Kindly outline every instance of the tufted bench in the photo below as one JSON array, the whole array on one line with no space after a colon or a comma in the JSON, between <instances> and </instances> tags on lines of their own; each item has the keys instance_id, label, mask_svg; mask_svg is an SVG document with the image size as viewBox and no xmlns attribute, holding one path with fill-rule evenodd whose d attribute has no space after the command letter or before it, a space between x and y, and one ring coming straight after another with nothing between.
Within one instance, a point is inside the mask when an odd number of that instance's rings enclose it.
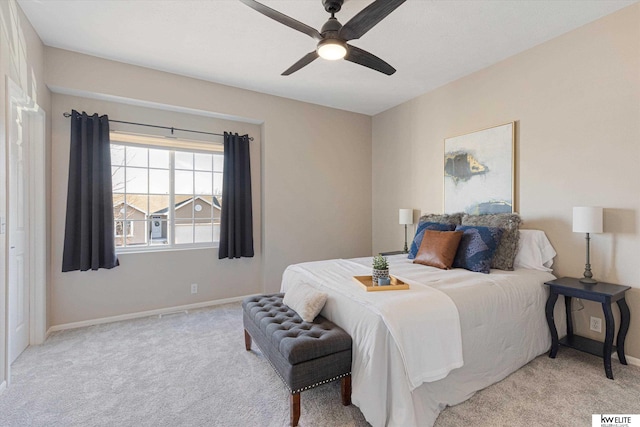
<instances>
[{"instance_id":1,"label":"tufted bench","mask_svg":"<svg viewBox=\"0 0 640 427\"><path fill-rule=\"evenodd\" d=\"M340 378L342 378L342 405L351 405L351 365L352 355L351 351L352 341L350 336L338 326L321 316L317 316L312 323L303 321L297 313L282 303L284 294L276 294L248 297L243 302L243 317L246 351L251 349L252 338L291 392L290 405L291 425L296 426L300 416L300 392Z\"/></svg>"}]
</instances>

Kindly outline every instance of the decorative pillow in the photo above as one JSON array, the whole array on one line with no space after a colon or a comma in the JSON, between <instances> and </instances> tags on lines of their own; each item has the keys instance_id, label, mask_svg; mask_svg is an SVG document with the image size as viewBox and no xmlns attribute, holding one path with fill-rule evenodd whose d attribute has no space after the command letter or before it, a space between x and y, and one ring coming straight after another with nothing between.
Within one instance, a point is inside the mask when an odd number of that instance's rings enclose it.
<instances>
[{"instance_id":1,"label":"decorative pillow","mask_svg":"<svg viewBox=\"0 0 640 427\"><path fill-rule=\"evenodd\" d=\"M435 267L446 270L450 269L454 260L463 232L459 231L440 231L424 229L424 237L422 241L418 252L413 263L421 264Z\"/></svg>"},{"instance_id":2,"label":"decorative pillow","mask_svg":"<svg viewBox=\"0 0 640 427\"><path fill-rule=\"evenodd\" d=\"M328 295L327 293L320 292L311 286L303 283L300 283L287 291L284 296L283 303L293 309L305 322L312 322L325 305Z\"/></svg>"},{"instance_id":3,"label":"decorative pillow","mask_svg":"<svg viewBox=\"0 0 640 427\"><path fill-rule=\"evenodd\" d=\"M519 235L518 231L521 221L520 216L516 213L502 213L499 214L471 215L465 214L462 219L462 225L471 226L478 226L495 227L503 229L503 234L497 250L492 262L491 268L512 271L515 257L518 249L518 245Z\"/></svg>"},{"instance_id":4,"label":"decorative pillow","mask_svg":"<svg viewBox=\"0 0 640 427\"><path fill-rule=\"evenodd\" d=\"M423 240L424 232L426 230L449 231L453 231L456 225L439 223L429 222L421 222L418 226L414 239L409 250L408 259L414 259L416 256Z\"/></svg>"},{"instance_id":5,"label":"decorative pillow","mask_svg":"<svg viewBox=\"0 0 640 427\"><path fill-rule=\"evenodd\" d=\"M455 226L463 224L461 222L464 213L460 213L448 214L426 214L421 216L419 220L420 223L425 222L437 223L446 224L450 224Z\"/></svg>"},{"instance_id":6,"label":"decorative pillow","mask_svg":"<svg viewBox=\"0 0 640 427\"><path fill-rule=\"evenodd\" d=\"M551 272L553 263L556 252L549 241L544 231L538 230L530 230L520 229L519 234L518 250L514 262L514 268L523 268Z\"/></svg>"},{"instance_id":7,"label":"decorative pillow","mask_svg":"<svg viewBox=\"0 0 640 427\"><path fill-rule=\"evenodd\" d=\"M462 231L463 233L453 264L453 268L463 268L471 271L484 273L486 274L490 273L491 263L500 241L503 234L503 230L497 227L467 226L458 226L455 231Z\"/></svg>"}]
</instances>

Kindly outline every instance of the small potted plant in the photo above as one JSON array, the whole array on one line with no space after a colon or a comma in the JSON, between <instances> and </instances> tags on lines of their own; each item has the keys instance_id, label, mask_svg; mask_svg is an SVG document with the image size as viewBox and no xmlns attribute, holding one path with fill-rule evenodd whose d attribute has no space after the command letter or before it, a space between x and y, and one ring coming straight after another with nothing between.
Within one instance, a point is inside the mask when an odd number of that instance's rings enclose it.
<instances>
[{"instance_id":1,"label":"small potted plant","mask_svg":"<svg viewBox=\"0 0 640 427\"><path fill-rule=\"evenodd\" d=\"M372 282L374 286L381 284L388 285L390 280L389 275L389 268L387 258L381 255L376 255L373 259Z\"/></svg>"}]
</instances>

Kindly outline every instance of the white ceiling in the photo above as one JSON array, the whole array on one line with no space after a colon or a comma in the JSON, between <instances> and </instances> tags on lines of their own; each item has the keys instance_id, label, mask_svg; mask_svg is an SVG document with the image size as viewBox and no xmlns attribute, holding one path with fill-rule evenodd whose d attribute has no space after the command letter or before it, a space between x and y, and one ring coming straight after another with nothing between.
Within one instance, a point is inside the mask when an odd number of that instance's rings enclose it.
<instances>
[{"instance_id":1,"label":"white ceiling","mask_svg":"<svg viewBox=\"0 0 640 427\"><path fill-rule=\"evenodd\" d=\"M279 74L315 47L315 40L268 18L235 0L18 0L19 4L46 45L261 92L371 115L375 114L553 38L633 3L638 0L409 0L361 38L350 43L382 58L398 70L393 76L387 76L350 62L318 60L287 78ZM328 17L319 0L262 0L265 4L319 30ZM373 0L347 0L337 17L343 24Z\"/></svg>"}]
</instances>

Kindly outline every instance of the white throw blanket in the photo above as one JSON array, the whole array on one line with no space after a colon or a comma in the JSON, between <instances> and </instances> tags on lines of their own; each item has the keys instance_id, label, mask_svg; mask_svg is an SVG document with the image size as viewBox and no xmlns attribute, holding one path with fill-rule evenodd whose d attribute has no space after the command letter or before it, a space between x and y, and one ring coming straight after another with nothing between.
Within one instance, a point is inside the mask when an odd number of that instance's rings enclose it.
<instances>
[{"instance_id":1,"label":"white throw blanket","mask_svg":"<svg viewBox=\"0 0 640 427\"><path fill-rule=\"evenodd\" d=\"M295 286L295 282L287 280L287 272L303 276L309 284L319 289L326 288L351 299L377 313L385 323L403 359L407 380L412 391L423 383L436 381L447 376L450 371L463 366L462 344L459 315L455 304L446 294L430 286L396 275L397 277L410 285L410 290L367 292L352 278L358 275L367 275L371 273L370 258L359 260L339 260L312 262L289 266L283 278L282 291L286 292L289 286Z\"/></svg>"}]
</instances>

